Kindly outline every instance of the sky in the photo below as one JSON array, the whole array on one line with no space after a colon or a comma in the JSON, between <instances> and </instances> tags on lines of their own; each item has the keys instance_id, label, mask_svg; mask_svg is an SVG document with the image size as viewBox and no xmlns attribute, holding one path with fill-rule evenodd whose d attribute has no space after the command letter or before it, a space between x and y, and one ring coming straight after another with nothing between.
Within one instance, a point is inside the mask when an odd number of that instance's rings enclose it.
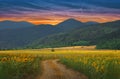
<instances>
[{"instance_id":1,"label":"sky","mask_svg":"<svg viewBox=\"0 0 120 79\"><path fill-rule=\"evenodd\" d=\"M0 21L6 20L19 21L27 21L36 24L52 24L54 25L65 20L70 18L74 18L82 22L94 21L102 23L116 20L120 20L120 0L0 0Z\"/></svg>"}]
</instances>

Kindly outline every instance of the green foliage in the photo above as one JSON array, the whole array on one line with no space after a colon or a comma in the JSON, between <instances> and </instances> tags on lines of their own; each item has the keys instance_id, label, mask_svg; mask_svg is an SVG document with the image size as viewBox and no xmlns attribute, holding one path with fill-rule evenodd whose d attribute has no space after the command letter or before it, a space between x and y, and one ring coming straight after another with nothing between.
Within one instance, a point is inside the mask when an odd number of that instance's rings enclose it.
<instances>
[{"instance_id":1,"label":"green foliage","mask_svg":"<svg viewBox=\"0 0 120 79\"><path fill-rule=\"evenodd\" d=\"M39 73L41 72L39 72L40 66L39 62L40 64L40 60L41 59L37 58L33 61L22 62L18 62L13 60L7 60L7 58L7 57L10 57L8 56L6 57L2 57L4 58L6 58L6 59L3 60L2 58L1 55L0 57L2 60L0 62L0 79L30 79L28 78L33 79L34 79L35 76Z\"/></svg>"},{"instance_id":2,"label":"green foliage","mask_svg":"<svg viewBox=\"0 0 120 79\"><path fill-rule=\"evenodd\" d=\"M90 45L89 41L77 41L79 42L74 42L73 45L78 46L85 46Z\"/></svg>"},{"instance_id":3,"label":"green foliage","mask_svg":"<svg viewBox=\"0 0 120 79\"><path fill-rule=\"evenodd\" d=\"M67 25L63 23L61 27L61 24L55 27L54 27L51 25L41 25L37 27L26 28L22 29L14 30L1 30L0 33L0 38L1 36L0 43L0 48L1 50L14 49L24 49L28 48L32 49L47 48L58 47L65 46L82 45L95 45L104 40L105 41L112 39L119 39L120 37L120 21L113 21L115 22L110 22L106 23L87 25L83 23L79 25L75 26L74 24L67 23ZM78 21L77 21L78 24L80 22ZM77 23L76 22L74 19L75 23ZM69 22L68 20L67 22Z\"/></svg>"},{"instance_id":4,"label":"green foliage","mask_svg":"<svg viewBox=\"0 0 120 79\"><path fill-rule=\"evenodd\" d=\"M43 38L38 39L34 41L30 44L27 46L30 47L37 48L52 47L70 46L79 45L94 45L98 44L101 40L107 41L107 40L115 38L113 39L115 39L119 38L120 30L119 32L120 27L118 26L120 26L120 22L118 21L114 21L116 22L105 23L101 24L91 25L84 27L80 28L82 27L76 28L78 29L71 30L68 32L58 33L47 36Z\"/></svg>"},{"instance_id":5,"label":"green foliage","mask_svg":"<svg viewBox=\"0 0 120 79\"><path fill-rule=\"evenodd\" d=\"M120 74L119 76L120 72L120 68L119 59L117 57L113 59L114 58L109 58L109 56L107 57L108 56L104 57L106 56L101 57L100 55L100 57L98 56L91 58L93 57L89 57L79 56L75 57L71 56L73 57L60 58L62 59L60 61L68 67L80 72L86 74L84 75L88 76L89 79L120 79Z\"/></svg>"},{"instance_id":6,"label":"green foliage","mask_svg":"<svg viewBox=\"0 0 120 79\"><path fill-rule=\"evenodd\" d=\"M99 43L96 48L99 49L120 49L120 39L112 39L114 40L110 40L106 41L106 40Z\"/></svg>"}]
</instances>

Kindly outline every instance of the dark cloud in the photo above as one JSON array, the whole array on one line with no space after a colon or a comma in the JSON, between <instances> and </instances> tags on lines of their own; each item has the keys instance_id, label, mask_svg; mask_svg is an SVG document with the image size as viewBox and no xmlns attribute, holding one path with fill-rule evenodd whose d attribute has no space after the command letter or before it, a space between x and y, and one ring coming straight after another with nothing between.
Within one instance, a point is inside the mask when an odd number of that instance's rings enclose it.
<instances>
[{"instance_id":1,"label":"dark cloud","mask_svg":"<svg viewBox=\"0 0 120 79\"><path fill-rule=\"evenodd\" d=\"M69 16L71 15L67 15L59 14L61 13L65 11L65 12L67 11L68 12L87 13L105 14L118 14L116 15L120 14L120 0L0 0L0 15L4 15L8 16L6 15L16 14L21 15L26 13L26 14L30 12L30 13L33 12L39 13L56 12L61 12L57 14L55 15L65 16Z\"/></svg>"}]
</instances>

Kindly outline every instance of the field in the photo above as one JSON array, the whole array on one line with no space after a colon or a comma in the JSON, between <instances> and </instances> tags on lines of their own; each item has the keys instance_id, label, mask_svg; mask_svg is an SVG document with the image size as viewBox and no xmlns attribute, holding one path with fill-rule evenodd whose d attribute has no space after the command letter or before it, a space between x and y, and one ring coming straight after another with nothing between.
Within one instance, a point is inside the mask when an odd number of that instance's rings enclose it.
<instances>
[{"instance_id":1,"label":"field","mask_svg":"<svg viewBox=\"0 0 120 79\"><path fill-rule=\"evenodd\" d=\"M77 47L70 47L66 48L44 49L36 50L38 49L32 50L14 50L0 51L0 79L77 79L75 78L80 79L120 79L120 51L118 50L100 50L90 49L88 48L84 49L84 47L80 47L80 49ZM52 75L53 71L57 73L57 77L55 77L49 78L52 76L48 77L46 77L45 73L50 69L43 69L44 67L49 68L48 65L51 67L51 73L47 72ZM66 76L67 73L69 73L69 72L73 73L78 72L84 74L85 77L78 78L74 73L73 76ZM72 69L73 70L66 70L68 69ZM63 68L64 70L64 71L62 70ZM64 67L63 65L64 63ZM65 69L66 67L67 69ZM65 71L66 73L64 73ZM62 77L63 76L65 77ZM72 78L69 78L70 77Z\"/></svg>"}]
</instances>

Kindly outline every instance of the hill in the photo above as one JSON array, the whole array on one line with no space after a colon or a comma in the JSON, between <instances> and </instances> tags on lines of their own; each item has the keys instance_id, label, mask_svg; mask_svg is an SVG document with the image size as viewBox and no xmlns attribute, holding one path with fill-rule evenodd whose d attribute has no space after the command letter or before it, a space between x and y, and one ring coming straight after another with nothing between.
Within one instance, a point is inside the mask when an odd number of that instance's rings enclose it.
<instances>
[{"instance_id":1,"label":"hill","mask_svg":"<svg viewBox=\"0 0 120 79\"><path fill-rule=\"evenodd\" d=\"M0 30L9 29L16 29L29 27L36 26L33 24L28 22L22 21L18 22L6 20L7 21L1 21L0 24Z\"/></svg>"},{"instance_id":2,"label":"hill","mask_svg":"<svg viewBox=\"0 0 120 79\"><path fill-rule=\"evenodd\" d=\"M60 24L56 25L57 26L49 25L45 25L41 24L43 25L39 25L31 27L26 28L12 29L10 30L6 29L0 30L0 38L1 36L0 43L0 48L3 49L11 49L20 47L22 48L26 45L31 43L38 39L42 39L44 37L60 33L68 32L68 31L77 28L73 26L75 25L71 25L69 26L73 28L70 28L65 26L65 27L60 26ZM69 21L69 19L63 23L68 24L72 21ZM74 22L77 21L76 23L80 23L76 20L74 20ZM67 30L62 30L65 29Z\"/></svg>"},{"instance_id":3,"label":"hill","mask_svg":"<svg viewBox=\"0 0 120 79\"><path fill-rule=\"evenodd\" d=\"M106 39L104 40L107 41L109 39L115 38L116 40L118 36L119 38L119 34L115 34L120 28L120 21L115 21L113 22L104 23L100 24L89 25L86 27L82 27L84 28L79 27L68 32L64 33L60 33L52 35L47 36L40 39L38 39L32 43L28 45L28 47L39 48L44 47L42 48L47 47L54 47L58 46L56 47L65 46L71 46L78 45L76 46L81 45L93 45L100 44L98 43L102 41L100 40ZM111 35L109 34L114 34L116 37L109 36L107 35ZM112 37L111 38L105 39L108 36L108 37Z\"/></svg>"},{"instance_id":4,"label":"hill","mask_svg":"<svg viewBox=\"0 0 120 79\"><path fill-rule=\"evenodd\" d=\"M103 37L102 36L100 41L99 39L99 44L98 42L97 47L99 49L120 49L120 29L118 29L118 30L109 34L105 35Z\"/></svg>"},{"instance_id":5,"label":"hill","mask_svg":"<svg viewBox=\"0 0 120 79\"><path fill-rule=\"evenodd\" d=\"M119 31L118 31L120 28L120 21L109 22L105 23L101 23L91 22L83 23L74 19L67 19L69 20L65 20L65 21L53 26L54 25L39 25L31 27L15 29L8 30L4 29L5 30L0 30L0 38L1 36L0 43L0 49L8 49L25 48L43 48L67 46L71 46L86 45L99 45L104 39L105 43L108 39L119 39ZM114 37L115 35L117 37ZM114 36L112 36L113 34Z\"/></svg>"}]
</instances>

